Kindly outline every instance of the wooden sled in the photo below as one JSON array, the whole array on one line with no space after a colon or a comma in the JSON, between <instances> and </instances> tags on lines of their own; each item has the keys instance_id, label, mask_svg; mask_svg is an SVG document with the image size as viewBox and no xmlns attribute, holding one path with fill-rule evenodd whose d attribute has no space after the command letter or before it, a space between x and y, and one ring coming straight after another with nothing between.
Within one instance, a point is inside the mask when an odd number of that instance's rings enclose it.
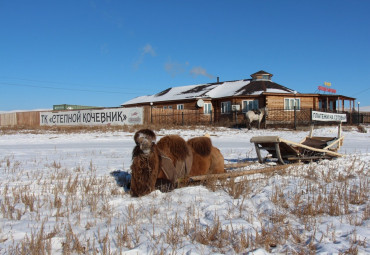
<instances>
[{"instance_id":1,"label":"wooden sled","mask_svg":"<svg viewBox=\"0 0 370 255\"><path fill-rule=\"evenodd\" d=\"M278 136L259 136L251 138L250 142L254 143L259 163L264 163L266 158L262 158L261 150L266 150L272 157L277 159L278 163L283 164L287 162L298 162L311 161L323 159L330 159L343 156L337 152L342 145L344 137L341 130L341 124L338 125L338 137L323 137L313 136L313 126L312 124L310 134L299 143L298 143L283 139Z\"/></svg>"}]
</instances>

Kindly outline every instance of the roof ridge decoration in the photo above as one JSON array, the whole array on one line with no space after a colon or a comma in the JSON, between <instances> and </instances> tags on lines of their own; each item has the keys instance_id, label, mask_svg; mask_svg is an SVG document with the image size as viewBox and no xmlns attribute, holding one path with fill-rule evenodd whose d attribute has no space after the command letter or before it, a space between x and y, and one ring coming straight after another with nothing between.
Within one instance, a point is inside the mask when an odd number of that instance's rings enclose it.
<instances>
[{"instance_id":1,"label":"roof ridge decoration","mask_svg":"<svg viewBox=\"0 0 370 255\"><path fill-rule=\"evenodd\" d=\"M263 70L259 70L261 71L256 72L250 75L253 76L251 75L262 74L268 74L272 76L274 75L270 73Z\"/></svg>"},{"instance_id":2,"label":"roof ridge decoration","mask_svg":"<svg viewBox=\"0 0 370 255\"><path fill-rule=\"evenodd\" d=\"M252 94L255 92L262 91L266 92L268 88L269 89L275 89L282 90L288 92L292 92L292 90L286 87L274 82L261 80L257 80L259 81L252 81L248 84L242 87L238 90L235 92L239 95L245 95Z\"/></svg>"}]
</instances>

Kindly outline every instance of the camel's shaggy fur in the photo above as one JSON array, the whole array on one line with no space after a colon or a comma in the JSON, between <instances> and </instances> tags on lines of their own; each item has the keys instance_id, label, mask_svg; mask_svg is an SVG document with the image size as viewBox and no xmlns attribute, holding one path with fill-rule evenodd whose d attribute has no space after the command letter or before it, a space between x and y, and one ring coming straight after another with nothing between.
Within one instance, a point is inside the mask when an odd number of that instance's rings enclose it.
<instances>
[{"instance_id":1,"label":"camel's shaggy fur","mask_svg":"<svg viewBox=\"0 0 370 255\"><path fill-rule=\"evenodd\" d=\"M135 133L134 138L135 143L138 145L139 145L139 138L142 137L146 137L151 140L151 141L155 143L156 139L156 135L155 134L152 130L148 129L143 129Z\"/></svg>"},{"instance_id":2,"label":"camel's shaggy fur","mask_svg":"<svg viewBox=\"0 0 370 255\"><path fill-rule=\"evenodd\" d=\"M224 158L219 149L213 146L212 148L211 155L211 163L209 171L209 174L215 174L224 173L226 172L224 166Z\"/></svg>"},{"instance_id":3,"label":"camel's shaggy fur","mask_svg":"<svg viewBox=\"0 0 370 255\"><path fill-rule=\"evenodd\" d=\"M193 150L193 161L192 168L189 175L192 176L196 176L200 175L209 174L221 173L225 172L224 167L224 159L219 149L213 146L210 137L197 137L191 139L187 142Z\"/></svg>"},{"instance_id":4,"label":"camel's shaggy fur","mask_svg":"<svg viewBox=\"0 0 370 255\"><path fill-rule=\"evenodd\" d=\"M155 184L157 180L158 172L160 168L160 161L159 152L155 144L151 147L151 152L148 154L144 153L137 144L134 149L132 162L131 169L132 170L131 177L131 192L132 196L140 196L145 195L151 192L155 189Z\"/></svg>"},{"instance_id":5,"label":"camel's shaggy fur","mask_svg":"<svg viewBox=\"0 0 370 255\"><path fill-rule=\"evenodd\" d=\"M189 156L189 149L184 139L177 135L169 135L162 138L158 141L157 146L163 154L170 158L173 162L175 166L177 161L181 161L185 160L186 157Z\"/></svg>"},{"instance_id":6,"label":"camel's shaggy fur","mask_svg":"<svg viewBox=\"0 0 370 255\"><path fill-rule=\"evenodd\" d=\"M196 153L203 157L206 157L210 155L211 154L212 144L211 140L209 137L205 137L197 137L189 139L187 142L194 150Z\"/></svg>"},{"instance_id":7,"label":"camel's shaggy fur","mask_svg":"<svg viewBox=\"0 0 370 255\"><path fill-rule=\"evenodd\" d=\"M224 158L218 149L213 146L209 137L202 137L192 138L187 142L179 136L175 135L166 136L162 138L155 145L156 136L152 130L144 129L135 133L134 139L136 144L132 154L132 163L131 168L132 172L131 185L131 194L134 196L141 196L149 193L155 189L156 184L165 181L170 181L174 187L177 178L186 177L185 175L192 176L225 172L224 167Z\"/></svg>"}]
</instances>

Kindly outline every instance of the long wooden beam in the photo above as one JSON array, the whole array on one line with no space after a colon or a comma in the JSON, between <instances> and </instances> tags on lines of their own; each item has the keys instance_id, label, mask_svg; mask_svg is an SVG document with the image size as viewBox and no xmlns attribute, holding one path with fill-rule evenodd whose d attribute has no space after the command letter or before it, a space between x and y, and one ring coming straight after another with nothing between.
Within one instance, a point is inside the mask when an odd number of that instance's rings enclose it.
<instances>
[{"instance_id":1,"label":"long wooden beam","mask_svg":"<svg viewBox=\"0 0 370 255\"><path fill-rule=\"evenodd\" d=\"M332 156L339 157L343 156L342 154L327 150L315 148L298 143L290 141L283 139L280 138L280 141L285 143L288 144L303 148L313 151L322 152L320 153L325 153Z\"/></svg>"},{"instance_id":2,"label":"long wooden beam","mask_svg":"<svg viewBox=\"0 0 370 255\"><path fill-rule=\"evenodd\" d=\"M256 163L254 162L237 162L235 163L225 164L224 166L225 170L229 170L230 169L243 167L248 166Z\"/></svg>"},{"instance_id":3,"label":"long wooden beam","mask_svg":"<svg viewBox=\"0 0 370 255\"><path fill-rule=\"evenodd\" d=\"M326 150L332 147L338 143L338 147L335 149L338 150L340 148L343 142L344 136L341 137L329 145L324 148L324 150Z\"/></svg>"},{"instance_id":4,"label":"long wooden beam","mask_svg":"<svg viewBox=\"0 0 370 255\"><path fill-rule=\"evenodd\" d=\"M223 179L232 178L249 175L256 174L260 174L269 173L271 172L283 170L287 168L292 166L299 165L299 163L295 163L297 164L281 165L275 166L262 168L260 169L249 170L237 171L233 171L225 173L217 174L202 175L198 176L189 177L189 181L204 181L208 179Z\"/></svg>"}]
</instances>

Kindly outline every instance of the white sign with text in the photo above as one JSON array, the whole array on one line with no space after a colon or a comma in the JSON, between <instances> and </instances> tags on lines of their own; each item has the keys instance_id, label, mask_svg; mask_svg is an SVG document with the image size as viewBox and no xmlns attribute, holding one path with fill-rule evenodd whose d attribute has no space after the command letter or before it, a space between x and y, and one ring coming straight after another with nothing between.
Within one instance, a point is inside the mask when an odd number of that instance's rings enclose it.
<instances>
[{"instance_id":1,"label":"white sign with text","mask_svg":"<svg viewBox=\"0 0 370 255\"><path fill-rule=\"evenodd\" d=\"M68 111L46 112L40 112L40 126L53 126L84 125L139 125L143 124L143 108L110 108L105 109L83 110Z\"/></svg>"},{"instance_id":2,"label":"white sign with text","mask_svg":"<svg viewBox=\"0 0 370 255\"><path fill-rule=\"evenodd\" d=\"M347 117L346 114L329 113L325 112L312 111L312 120L315 121L330 121L341 122L345 122L347 121Z\"/></svg>"}]
</instances>

